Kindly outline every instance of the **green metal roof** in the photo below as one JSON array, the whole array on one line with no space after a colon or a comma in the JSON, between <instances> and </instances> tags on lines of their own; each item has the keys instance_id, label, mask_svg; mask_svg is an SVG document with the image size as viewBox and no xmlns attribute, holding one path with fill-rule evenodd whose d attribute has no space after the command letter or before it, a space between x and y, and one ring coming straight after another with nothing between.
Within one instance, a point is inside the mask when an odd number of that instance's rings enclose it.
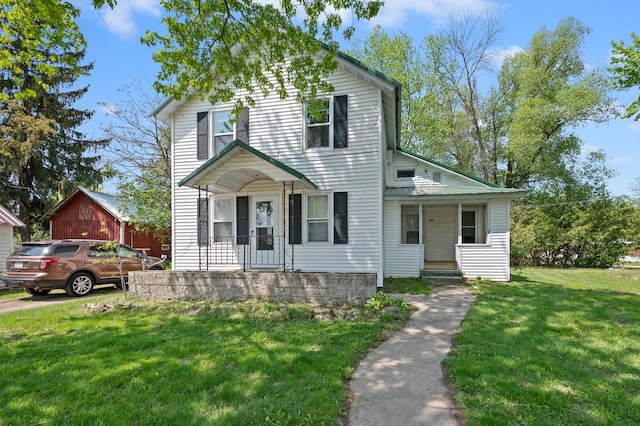
<instances>
[{"instance_id":1,"label":"green metal roof","mask_svg":"<svg viewBox=\"0 0 640 426\"><path fill-rule=\"evenodd\" d=\"M408 155L412 156L421 160L427 162L431 163L437 166L466 177L473 180L485 185L495 188L502 188L495 184L485 180L478 177L452 167L440 162L411 152L400 148L398 148L398 151Z\"/></svg>"},{"instance_id":2,"label":"green metal roof","mask_svg":"<svg viewBox=\"0 0 640 426\"><path fill-rule=\"evenodd\" d=\"M504 195L510 197L516 198L524 195L527 191L515 189L491 187L455 187L443 185L428 185L430 186L408 187L387 187L385 190L385 196L390 197L399 197L432 196L440 196L444 197L451 196L497 195Z\"/></svg>"},{"instance_id":3,"label":"green metal roof","mask_svg":"<svg viewBox=\"0 0 640 426\"><path fill-rule=\"evenodd\" d=\"M232 151L235 149L241 149L265 161L287 173L297 180L303 181L312 187L317 188L305 175L281 162L258 150L239 140L235 140L216 155L208 160L203 164L178 183L178 186L184 186L204 172L209 171L215 168L216 163L218 163Z\"/></svg>"}]
</instances>

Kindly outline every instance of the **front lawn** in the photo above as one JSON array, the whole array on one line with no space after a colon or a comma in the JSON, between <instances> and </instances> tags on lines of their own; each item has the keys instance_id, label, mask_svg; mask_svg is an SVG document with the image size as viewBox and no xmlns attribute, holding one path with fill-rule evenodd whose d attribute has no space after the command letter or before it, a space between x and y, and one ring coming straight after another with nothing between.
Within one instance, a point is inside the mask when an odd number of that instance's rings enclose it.
<instances>
[{"instance_id":1,"label":"front lawn","mask_svg":"<svg viewBox=\"0 0 640 426\"><path fill-rule=\"evenodd\" d=\"M630 270L541 269L514 270L513 280L510 284L474 283L477 301L464 322L455 340L457 344L445 362L459 401L469 425L509 424L546 425L570 424L575 425L640 425L640 272Z\"/></svg>"},{"instance_id":2,"label":"front lawn","mask_svg":"<svg viewBox=\"0 0 640 426\"><path fill-rule=\"evenodd\" d=\"M256 303L213 305L191 302L156 303L131 306L121 296L98 300L78 301L0 315L0 424L138 424L223 425L338 424L349 398L345 380L351 378L356 362L391 329L400 327L402 322L387 314L365 320L363 312L324 311L319 314L303 305L275 305ZM92 312L85 307L86 302L95 305ZM107 312L99 312L105 302ZM325 319L335 316L348 319Z\"/></svg>"}]
</instances>

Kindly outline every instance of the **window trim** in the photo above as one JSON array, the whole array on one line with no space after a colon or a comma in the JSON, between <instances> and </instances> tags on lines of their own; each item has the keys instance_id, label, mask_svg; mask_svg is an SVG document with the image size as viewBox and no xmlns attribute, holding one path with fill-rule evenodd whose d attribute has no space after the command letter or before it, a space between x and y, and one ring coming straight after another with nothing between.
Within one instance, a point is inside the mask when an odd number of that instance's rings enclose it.
<instances>
[{"instance_id":1,"label":"window trim","mask_svg":"<svg viewBox=\"0 0 640 426\"><path fill-rule=\"evenodd\" d=\"M334 131L333 127L334 119L334 109L333 102L334 96L332 95L326 97L318 97L317 101L328 102L329 116L328 122L324 123L307 124L307 104L303 104L303 149L312 151L334 149ZM328 146L310 147L308 144L308 127L319 127L327 125L328 129L328 133L329 142Z\"/></svg>"},{"instance_id":2,"label":"window trim","mask_svg":"<svg viewBox=\"0 0 640 426\"><path fill-rule=\"evenodd\" d=\"M215 124L215 118L216 114L229 113L232 120L233 118L232 109L215 109L209 110L209 127L211 130L209 133L209 142L210 152L212 153L211 157L220 154L216 149L216 136L226 136L231 135L232 139L231 142L237 139L237 119L232 123L233 127L233 131L224 133L216 133Z\"/></svg>"},{"instance_id":3,"label":"window trim","mask_svg":"<svg viewBox=\"0 0 640 426\"><path fill-rule=\"evenodd\" d=\"M213 244L220 243L226 243L230 242L235 243L234 232L235 222L235 197L228 197L224 196L222 197L211 197L212 202L210 203L211 225L211 236ZM231 203L231 220L216 220L216 216L215 207L216 201L226 200ZM229 223L231 227L231 234L225 238L229 238L229 241L221 240L223 241L217 241L217 237L215 231L216 223Z\"/></svg>"},{"instance_id":4,"label":"window trim","mask_svg":"<svg viewBox=\"0 0 640 426\"><path fill-rule=\"evenodd\" d=\"M423 223L422 206L421 204L408 203L404 204L400 204L400 219L398 224L399 228L399 237L398 244L401 246L414 246L422 244L423 233L422 229L424 225ZM406 232L407 230L403 228L403 224L405 224L405 217L409 215L417 215L418 217L417 229L418 235L418 243L410 243L406 242L407 238ZM414 213L403 213L403 208L408 208L411 207L415 207L417 211Z\"/></svg>"},{"instance_id":5,"label":"window trim","mask_svg":"<svg viewBox=\"0 0 640 426\"><path fill-rule=\"evenodd\" d=\"M322 244L333 243L333 236L331 231L333 228L333 223L332 214L333 209L331 193L323 192L321 193L311 193L305 194L304 213L304 233L305 235L304 242L311 244ZM320 219L316 218L312 219L309 218L309 198L315 196L324 196L327 200L327 214L326 219ZM322 241L311 241L309 238L309 222L312 221L323 223L326 221L327 225L327 239Z\"/></svg>"},{"instance_id":6,"label":"window trim","mask_svg":"<svg viewBox=\"0 0 640 426\"><path fill-rule=\"evenodd\" d=\"M319 96L316 100L328 103L329 117L327 123L313 124L307 124L308 112L308 104L302 104L302 141L301 145L302 151L318 152L327 151L340 150L349 148L349 135L348 114L349 95L345 94L331 94L324 96ZM324 125L328 126L328 146L312 147L308 145L309 127L319 127Z\"/></svg>"},{"instance_id":7,"label":"window trim","mask_svg":"<svg viewBox=\"0 0 640 426\"><path fill-rule=\"evenodd\" d=\"M461 212L460 220L461 220L460 226L461 238L461 244L468 244L472 245L479 244L478 231L478 210L477 206L472 208L463 208ZM465 226L463 220L464 214L470 212L474 213L474 226ZM468 229L473 228L474 232L474 242L464 242L464 229L466 228Z\"/></svg>"}]
</instances>

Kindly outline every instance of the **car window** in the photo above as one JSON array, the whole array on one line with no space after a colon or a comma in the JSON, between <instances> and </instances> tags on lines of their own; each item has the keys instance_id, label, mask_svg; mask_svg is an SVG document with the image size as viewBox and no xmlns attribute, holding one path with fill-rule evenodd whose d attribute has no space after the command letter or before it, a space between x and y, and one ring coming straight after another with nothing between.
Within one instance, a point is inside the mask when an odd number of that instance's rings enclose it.
<instances>
[{"instance_id":1,"label":"car window","mask_svg":"<svg viewBox=\"0 0 640 426\"><path fill-rule=\"evenodd\" d=\"M118 254L120 257L133 258L137 258L138 254L135 250L127 246L122 245L120 246L119 247Z\"/></svg>"},{"instance_id":2,"label":"car window","mask_svg":"<svg viewBox=\"0 0 640 426\"><path fill-rule=\"evenodd\" d=\"M113 256L113 248L110 247L106 245L91 244L89 248L89 250L87 254L89 257L109 257Z\"/></svg>"},{"instance_id":3,"label":"car window","mask_svg":"<svg viewBox=\"0 0 640 426\"><path fill-rule=\"evenodd\" d=\"M27 256L42 256L46 254L49 247L49 245L23 245L17 249L12 255Z\"/></svg>"},{"instance_id":4,"label":"car window","mask_svg":"<svg viewBox=\"0 0 640 426\"><path fill-rule=\"evenodd\" d=\"M50 254L53 255L63 257L69 257L74 255L78 249L80 245L59 245L51 247Z\"/></svg>"}]
</instances>

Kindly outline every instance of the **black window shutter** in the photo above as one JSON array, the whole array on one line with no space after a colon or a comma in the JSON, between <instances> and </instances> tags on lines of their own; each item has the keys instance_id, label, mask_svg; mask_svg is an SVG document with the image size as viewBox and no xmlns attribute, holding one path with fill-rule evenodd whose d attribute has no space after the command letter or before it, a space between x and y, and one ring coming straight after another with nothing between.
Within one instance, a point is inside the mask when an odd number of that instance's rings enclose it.
<instances>
[{"instance_id":1,"label":"black window shutter","mask_svg":"<svg viewBox=\"0 0 640 426\"><path fill-rule=\"evenodd\" d=\"M239 115L236 125L236 139L249 145L249 108L244 108Z\"/></svg>"},{"instance_id":2,"label":"black window shutter","mask_svg":"<svg viewBox=\"0 0 640 426\"><path fill-rule=\"evenodd\" d=\"M209 139L208 134L209 130L208 119L208 112L197 112L197 160L204 160L208 159L209 155Z\"/></svg>"},{"instance_id":3,"label":"black window shutter","mask_svg":"<svg viewBox=\"0 0 640 426\"><path fill-rule=\"evenodd\" d=\"M302 244L302 198L301 194L289 194L289 244Z\"/></svg>"},{"instance_id":4,"label":"black window shutter","mask_svg":"<svg viewBox=\"0 0 640 426\"><path fill-rule=\"evenodd\" d=\"M208 198L199 198L198 201L197 233L198 245L201 246L207 246L208 242L209 234L208 217L209 207Z\"/></svg>"},{"instance_id":5,"label":"black window shutter","mask_svg":"<svg viewBox=\"0 0 640 426\"><path fill-rule=\"evenodd\" d=\"M334 244L348 244L348 229L347 200L347 192L334 192Z\"/></svg>"},{"instance_id":6,"label":"black window shutter","mask_svg":"<svg viewBox=\"0 0 640 426\"><path fill-rule=\"evenodd\" d=\"M348 145L347 103L347 98L346 94L341 96L334 96L334 148L346 148Z\"/></svg>"},{"instance_id":7,"label":"black window shutter","mask_svg":"<svg viewBox=\"0 0 640 426\"><path fill-rule=\"evenodd\" d=\"M236 197L236 212L237 242L238 245L245 245L249 243L249 196L245 196L241 197Z\"/></svg>"}]
</instances>

